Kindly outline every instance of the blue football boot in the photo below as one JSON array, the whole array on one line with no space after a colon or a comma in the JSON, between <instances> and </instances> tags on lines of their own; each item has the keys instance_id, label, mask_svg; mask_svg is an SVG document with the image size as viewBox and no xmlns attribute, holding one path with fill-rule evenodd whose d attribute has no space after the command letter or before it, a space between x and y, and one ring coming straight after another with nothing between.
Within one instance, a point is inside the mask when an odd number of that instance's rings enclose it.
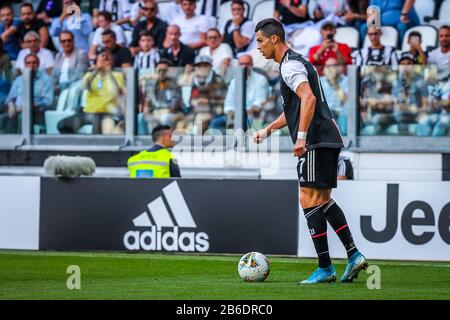
<instances>
[{"instance_id":1,"label":"blue football boot","mask_svg":"<svg viewBox=\"0 0 450 320\"><path fill-rule=\"evenodd\" d=\"M331 265L327 268L317 268L317 270L313 272L309 278L298 283L301 284L311 284L326 283L335 282L336 280L336 273L335 269L333 265Z\"/></svg>"},{"instance_id":2,"label":"blue football boot","mask_svg":"<svg viewBox=\"0 0 450 320\"><path fill-rule=\"evenodd\" d=\"M353 279L357 278L358 274L361 270L363 270L367 269L368 265L368 263L365 257L358 251L357 251L350 257L344 273L340 280L340 282L351 282L354 280Z\"/></svg>"}]
</instances>

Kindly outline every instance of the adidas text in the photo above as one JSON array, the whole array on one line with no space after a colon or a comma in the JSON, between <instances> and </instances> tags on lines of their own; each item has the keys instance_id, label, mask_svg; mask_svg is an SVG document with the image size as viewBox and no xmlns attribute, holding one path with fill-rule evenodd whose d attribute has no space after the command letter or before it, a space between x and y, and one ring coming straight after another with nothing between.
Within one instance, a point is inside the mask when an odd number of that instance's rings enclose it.
<instances>
[{"instance_id":1,"label":"adidas text","mask_svg":"<svg viewBox=\"0 0 450 320\"><path fill-rule=\"evenodd\" d=\"M209 236L204 232L190 232L186 231L179 233L179 227L166 227L163 229L152 226L150 229L142 232L138 230L131 230L125 233L123 240L124 246L129 250L161 251L160 250L170 251L199 252L205 252L209 250Z\"/></svg>"}]
</instances>

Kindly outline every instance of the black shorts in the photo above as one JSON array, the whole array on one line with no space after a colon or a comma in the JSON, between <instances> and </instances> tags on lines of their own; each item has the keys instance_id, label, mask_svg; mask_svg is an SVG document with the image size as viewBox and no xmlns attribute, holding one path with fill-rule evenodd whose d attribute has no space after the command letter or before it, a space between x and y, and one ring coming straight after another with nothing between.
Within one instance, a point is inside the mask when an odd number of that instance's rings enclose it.
<instances>
[{"instance_id":1,"label":"black shorts","mask_svg":"<svg viewBox=\"0 0 450 320\"><path fill-rule=\"evenodd\" d=\"M297 170L300 187L323 189L329 189L336 188L337 184L337 177L338 159L341 148L318 148L307 151L302 157L299 157L299 161L297 165Z\"/></svg>"}]
</instances>

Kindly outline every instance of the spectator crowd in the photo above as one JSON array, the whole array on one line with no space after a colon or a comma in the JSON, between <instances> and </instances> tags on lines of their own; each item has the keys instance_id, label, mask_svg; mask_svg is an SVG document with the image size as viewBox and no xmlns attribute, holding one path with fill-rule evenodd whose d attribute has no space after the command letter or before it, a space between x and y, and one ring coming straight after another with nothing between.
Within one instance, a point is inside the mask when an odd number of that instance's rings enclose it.
<instances>
[{"instance_id":1,"label":"spectator crowd","mask_svg":"<svg viewBox=\"0 0 450 320\"><path fill-rule=\"evenodd\" d=\"M33 79L33 95L32 116L34 133L58 132L65 133L119 134L124 132L126 96L126 68L136 68L138 76L137 113L137 130L139 134L149 134L157 125L166 125L188 133L203 134L209 129L223 131L233 128L237 93L235 67L245 67L246 98L245 103L247 126L257 129L274 119L281 110L279 96L278 67L275 62L264 59L256 48L255 23L248 16L249 4L241 0L230 0L228 20L220 21L221 0L172 0L161 14L157 0L103 0L95 1L73 0L42 0L35 3L23 3L14 7L6 1L0 5L0 133L16 133L21 131L21 112L27 95L24 78L29 71ZM275 0L274 12L266 15L280 20L286 27L288 39L295 50L296 39L309 45L302 49L321 77L325 97L342 133L347 135L347 120L349 105L349 78L346 65L360 65L359 105L360 109L360 134L365 135L393 134L427 136L450 136L449 68L450 52L450 27L442 24L438 30L438 47L432 48L422 46L424 34L407 30L421 24L412 0L372 0L368 1L336 0ZM380 6L382 25L394 27L398 32L400 43L405 39L409 48L402 52L395 47L383 44L383 28L366 26L368 5ZM339 26L350 26L358 30L361 49L336 40Z\"/></svg>"}]
</instances>

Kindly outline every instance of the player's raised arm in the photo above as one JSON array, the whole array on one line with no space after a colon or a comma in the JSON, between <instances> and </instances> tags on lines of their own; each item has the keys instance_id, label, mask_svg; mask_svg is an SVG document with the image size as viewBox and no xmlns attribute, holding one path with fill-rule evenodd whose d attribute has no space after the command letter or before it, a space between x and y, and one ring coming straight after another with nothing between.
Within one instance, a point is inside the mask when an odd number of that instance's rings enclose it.
<instances>
[{"instance_id":1,"label":"player's raised arm","mask_svg":"<svg viewBox=\"0 0 450 320\"><path fill-rule=\"evenodd\" d=\"M253 138L254 142L259 144L260 143L274 132L286 126L287 125L286 118L284 112L281 115L266 127L254 133Z\"/></svg>"},{"instance_id":2,"label":"player's raised arm","mask_svg":"<svg viewBox=\"0 0 450 320\"><path fill-rule=\"evenodd\" d=\"M316 102L315 96L310 87L309 82L306 81L299 84L296 90L297 96L301 99L300 108L301 108L299 124L298 133L296 142L294 146L294 156L299 156L303 155L306 151L306 136L312 120L314 114Z\"/></svg>"}]
</instances>

